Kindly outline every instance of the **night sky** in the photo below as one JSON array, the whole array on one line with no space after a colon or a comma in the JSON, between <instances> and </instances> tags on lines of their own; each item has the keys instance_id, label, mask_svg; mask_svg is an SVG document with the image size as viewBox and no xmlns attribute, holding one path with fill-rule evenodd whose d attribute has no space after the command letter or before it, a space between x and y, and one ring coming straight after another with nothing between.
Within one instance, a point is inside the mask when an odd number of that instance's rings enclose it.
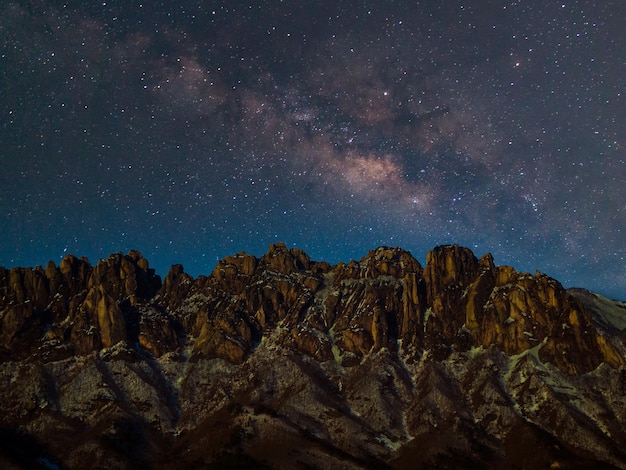
<instances>
[{"instance_id":1,"label":"night sky","mask_svg":"<svg viewBox=\"0 0 626 470\"><path fill-rule=\"evenodd\" d=\"M135 2L122 1L68 2L50 1L2 1L0 16L0 263L4 267L57 263L68 253L88 257L92 264L114 252L139 249L162 277L173 263L182 263L191 275L210 274L219 258L242 251L260 256L278 240L305 250L313 259L332 262L356 260L380 245L405 247L424 265L426 252L439 244L456 243L471 248L477 256L491 251L496 263L553 276L567 287L581 286L622 300L626 294L626 1L422 1L390 2L306 1L211 2L189 1Z\"/></svg>"}]
</instances>

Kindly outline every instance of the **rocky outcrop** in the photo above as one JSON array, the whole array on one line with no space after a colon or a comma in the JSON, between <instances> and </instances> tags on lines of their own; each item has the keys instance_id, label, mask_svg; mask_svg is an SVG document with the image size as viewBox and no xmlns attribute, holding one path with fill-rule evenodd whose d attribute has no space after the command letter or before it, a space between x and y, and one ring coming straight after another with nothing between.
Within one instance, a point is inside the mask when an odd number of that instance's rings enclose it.
<instances>
[{"instance_id":1,"label":"rocky outcrop","mask_svg":"<svg viewBox=\"0 0 626 470\"><path fill-rule=\"evenodd\" d=\"M405 249L380 247L358 260L335 265L311 260L303 251L277 243L259 258L243 252L220 260L211 275L191 278L180 265L173 265L162 282L139 252L116 253L92 266L87 259L68 256L57 266L51 262L45 267L0 269L0 394L3 398L0 437L19 454L0 445L0 465L37 466L43 463L76 469L88 466L129 468L224 467L234 464L279 467L298 460L309 466L335 466L339 468L470 465L497 468L514 461L522 467L610 464L626 468L626 414L622 411L626 389L626 308L585 291L568 292L555 280L540 273L521 273L508 266L496 266L490 254L477 258L469 249L453 245L439 246L428 253L424 267ZM28 448L36 449L37 461L29 461ZM534 446L532 456L520 446Z\"/></svg>"},{"instance_id":2,"label":"rocky outcrop","mask_svg":"<svg viewBox=\"0 0 626 470\"><path fill-rule=\"evenodd\" d=\"M40 267L34 268L16 268L8 270L0 267L0 296L1 300L0 333L0 355L15 354L23 357L25 352L31 349L30 345L34 343L44 334L46 327L51 321L52 312L46 308L51 300L50 287L50 280L47 275L49 270L43 271ZM53 276L57 273L51 270L50 274Z\"/></svg>"},{"instance_id":3,"label":"rocky outcrop","mask_svg":"<svg viewBox=\"0 0 626 470\"><path fill-rule=\"evenodd\" d=\"M440 359L455 351L466 351L473 347L497 347L510 356L538 347L541 359L572 375L588 371L605 362L614 368L623 365L623 359L603 333L597 331L583 305L563 289L557 281L541 274L519 273L509 267L495 265L489 253L478 260L469 249L453 245L439 246L428 253L425 269L409 252L396 248L382 247L372 251L360 260L334 266L312 261L303 251L277 243L261 258L242 253L222 259L209 277L191 278L180 265L174 265L162 283L138 251L113 255L92 267L85 258L65 257L58 268L50 262L45 269L17 268L0 270L0 288L3 292L0 343L6 357L23 356L42 350L52 359L62 354L86 354L124 341L157 356L176 350L189 342L194 357L219 358L235 363L243 363L263 338L270 336L278 327L278 344L323 361L338 360L345 365L355 364L369 353L383 349L419 356L423 350L434 350Z\"/></svg>"},{"instance_id":4,"label":"rocky outcrop","mask_svg":"<svg viewBox=\"0 0 626 470\"><path fill-rule=\"evenodd\" d=\"M0 287L2 294L0 326L0 346L4 355L8 357L25 357L39 351L53 359L65 354L85 354L115 345L121 341L137 341L137 330L140 320L137 314L138 305L153 298L162 285L160 279L149 266L148 262L138 251L132 251L126 255L115 254L92 267L86 259L69 255L62 260L58 268L51 261L47 265L45 271L40 268L14 268L9 271L3 268L0 274Z\"/></svg>"}]
</instances>

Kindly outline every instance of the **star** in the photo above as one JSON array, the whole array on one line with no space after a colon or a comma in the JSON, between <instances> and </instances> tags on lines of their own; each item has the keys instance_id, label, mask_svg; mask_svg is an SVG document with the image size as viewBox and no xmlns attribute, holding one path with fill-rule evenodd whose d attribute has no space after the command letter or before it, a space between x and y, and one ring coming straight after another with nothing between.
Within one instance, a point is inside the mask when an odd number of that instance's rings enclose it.
<instances>
[{"instance_id":1,"label":"star","mask_svg":"<svg viewBox=\"0 0 626 470\"><path fill-rule=\"evenodd\" d=\"M496 9L481 5L395 3L379 9L339 2L323 9L271 0L258 8L219 5L206 9L192 3L165 3L153 8L114 4L50 5L40 11L19 0L0 7L0 156L4 164L0 179L0 266L37 265L72 253L95 260L126 249L139 248L163 277L171 264L182 263L193 276L212 272L216 259L244 250L260 256L276 239L305 249L313 258L335 262L358 258L380 244L400 246L419 256L440 243L462 243L523 271L543 270L568 286L583 286L615 298L625 298L626 209L620 199L626 174L624 62L615 59L626 46L621 30L626 8L594 1L548 4L514 2Z\"/></svg>"}]
</instances>

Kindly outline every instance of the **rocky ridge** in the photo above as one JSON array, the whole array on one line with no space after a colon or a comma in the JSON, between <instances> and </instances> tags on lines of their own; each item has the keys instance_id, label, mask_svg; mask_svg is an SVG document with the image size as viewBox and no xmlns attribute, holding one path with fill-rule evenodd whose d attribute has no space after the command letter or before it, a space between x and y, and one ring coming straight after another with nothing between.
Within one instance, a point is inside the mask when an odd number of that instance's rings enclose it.
<instances>
[{"instance_id":1,"label":"rocky ridge","mask_svg":"<svg viewBox=\"0 0 626 470\"><path fill-rule=\"evenodd\" d=\"M496 266L489 253L479 259L468 249L454 245L440 246L428 253L425 268L407 251L381 246L358 261L333 265L312 260L300 250L276 243L260 258L242 253L222 259L211 274L194 279L176 264L162 281L138 251L113 255L93 266L85 259L67 255L58 267L51 262L45 267L0 269L0 390L3 400L0 429L10 446L0 449L0 463L51 462L61 467L101 466L170 468L181 463L196 465L247 463L272 467L397 468L417 461L426 466L500 466L504 462L574 465L584 462L626 467L624 420L626 310L620 304L582 290L568 291L547 275L521 273L508 266ZM78 431L86 436L68 450L67 444ZM519 449L522 445L541 446L532 456ZM40 456L19 453L35 443Z\"/></svg>"}]
</instances>

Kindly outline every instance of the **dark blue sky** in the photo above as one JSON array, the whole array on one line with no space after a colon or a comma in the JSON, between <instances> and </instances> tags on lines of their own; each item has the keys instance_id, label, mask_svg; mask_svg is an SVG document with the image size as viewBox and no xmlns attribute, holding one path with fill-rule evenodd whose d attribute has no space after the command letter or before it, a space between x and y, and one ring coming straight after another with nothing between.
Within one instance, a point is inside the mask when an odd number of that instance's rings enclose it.
<instances>
[{"instance_id":1,"label":"dark blue sky","mask_svg":"<svg viewBox=\"0 0 626 470\"><path fill-rule=\"evenodd\" d=\"M92 263L112 252L140 249L162 276L172 263L182 263L191 275L209 274L219 258L244 250L259 256L276 240L306 250L313 258L333 262L358 258L380 245L402 246L424 263L426 251L442 243L458 243L522 270L546 272L568 286L582 286L615 298L626 299L626 37L623 33L626 5L623 1L504 2L500 1L384 2L291 2L110 2L15 1L0 5L0 266L33 265L59 260L68 253L87 256Z\"/></svg>"}]
</instances>

